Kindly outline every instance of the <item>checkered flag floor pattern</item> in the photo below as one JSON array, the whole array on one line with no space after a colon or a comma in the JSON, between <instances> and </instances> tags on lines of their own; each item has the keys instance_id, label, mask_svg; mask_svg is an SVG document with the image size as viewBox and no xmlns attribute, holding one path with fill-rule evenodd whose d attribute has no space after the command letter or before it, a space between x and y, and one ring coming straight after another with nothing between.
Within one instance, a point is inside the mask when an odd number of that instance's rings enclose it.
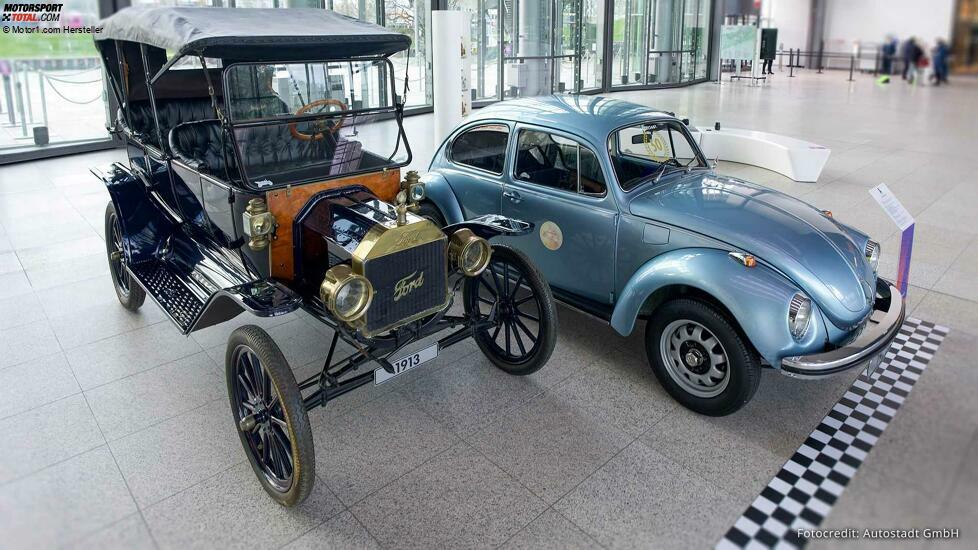
<instances>
[{"instance_id":1,"label":"checkered flag floor pattern","mask_svg":"<svg viewBox=\"0 0 978 550\"><path fill-rule=\"evenodd\" d=\"M872 375L861 374L794 454L718 543L716 549L753 548L802 548L808 541L797 536L797 529L817 528L826 517L844 489L907 397L948 332L947 328L911 318L906 320L880 365Z\"/></svg>"}]
</instances>

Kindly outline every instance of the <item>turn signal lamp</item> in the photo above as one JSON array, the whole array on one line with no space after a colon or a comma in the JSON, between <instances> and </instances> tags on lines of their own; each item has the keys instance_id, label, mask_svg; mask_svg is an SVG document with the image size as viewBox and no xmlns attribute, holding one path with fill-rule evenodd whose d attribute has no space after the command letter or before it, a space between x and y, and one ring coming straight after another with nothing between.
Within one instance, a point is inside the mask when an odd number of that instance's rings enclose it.
<instances>
[{"instance_id":1,"label":"turn signal lamp","mask_svg":"<svg viewBox=\"0 0 978 550\"><path fill-rule=\"evenodd\" d=\"M730 252L729 256L740 263L746 267L751 268L756 267L757 263L756 259L753 255L737 252Z\"/></svg>"},{"instance_id":2,"label":"turn signal lamp","mask_svg":"<svg viewBox=\"0 0 978 550\"><path fill-rule=\"evenodd\" d=\"M823 210L821 211L823 215L829 218L833 218L833 214L831 210Z\"/></svg>"}]
</instances>

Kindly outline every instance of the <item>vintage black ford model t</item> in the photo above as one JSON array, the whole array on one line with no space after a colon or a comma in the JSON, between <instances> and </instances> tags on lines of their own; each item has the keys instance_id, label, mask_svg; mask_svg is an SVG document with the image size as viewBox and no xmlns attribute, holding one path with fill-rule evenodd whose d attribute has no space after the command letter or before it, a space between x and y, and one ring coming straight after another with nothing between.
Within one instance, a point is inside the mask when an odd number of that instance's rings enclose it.
<instances>
[{"instance_id":1,"label":"vintage black ford model t","mask_svg":"<svg viewBox=\"0 0 978 550\"><path fill-rule=\"evenodd\" d=\"M322 371L298 383L277 344L258 326L244 326L231 333L226 351L226 375L232 412L244 448L262 485L276 501L291 507L307 498L314 484L314 450L307 411L364 384L383 381L437 355L439 350L471 337L494 364L510 374L534 373L550 358L557 334L551 291L531 263L518 251L488 242L493 236L529 232L530 224L493 215L440 229L418 204L426 193L416 174L399 175L412 156L402 127L403 97L396 94L396 75L389 56L410 47L406 36L328 11L200 8L126 8L106 20L95 40L121 108L116 126L128 145L129 164L94 170L112 195L105 216L106 249L119 301L129 310L139 309L148 293L184 334L229 320L244 311L260 316L277 316L301 308L334 330ZM404 355L405 346L443 331L447 333L428 348ZM354 350L349 355L336 353L339 338ZM463 299L459 313L451 307L460 288Z\"/></svg>"}]
</instances>

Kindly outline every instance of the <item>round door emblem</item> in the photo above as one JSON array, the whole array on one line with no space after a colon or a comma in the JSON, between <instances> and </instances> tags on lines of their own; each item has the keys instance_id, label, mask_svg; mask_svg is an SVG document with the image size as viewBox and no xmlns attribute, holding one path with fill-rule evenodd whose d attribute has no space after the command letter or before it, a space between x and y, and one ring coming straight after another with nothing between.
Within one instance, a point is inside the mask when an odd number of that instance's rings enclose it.
<instances>
[{"instance_id":1,"label":"round door emblem","mask_svg":"<svg viewBox=\"0 0 978 550\"><path fill-rule=\"evenodd\" d=\"M558 225L550 221L545 221L540 228L540 237L541 241L546 248L554 251L558 249L562 246L563 238L562 232Z\"/></svg>"}]
</instances>

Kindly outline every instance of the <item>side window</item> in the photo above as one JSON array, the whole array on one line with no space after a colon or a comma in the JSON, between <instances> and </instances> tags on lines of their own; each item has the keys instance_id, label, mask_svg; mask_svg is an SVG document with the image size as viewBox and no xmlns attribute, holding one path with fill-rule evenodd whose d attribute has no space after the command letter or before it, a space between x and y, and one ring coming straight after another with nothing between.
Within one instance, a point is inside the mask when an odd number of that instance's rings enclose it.
<instances>
[{"instance_id":1,"label":"side window","mask_svg":"<svg viewBox=\"0 0 978 550\"><path fill-rule=\"evenodd\" d=\"M515 166L515 175L517 179L542 186L589 195L604 195L606 188L605 180L596 155L593 151L580 145L575 141L545 132L534 130L523 130L519 133Z\"/></svg>"},{"instance_id":2,"label":"side window","mask_svg":"<svg viewBox=\"0 0 978 550\"><path fill-rule=\"evenodd\" d=\"M451 146L449 157L455 163L470 166L502 175L509 132L508 126L501 124L493 124L473 128L456 137Z\"/></svg>"}]
</instances>

